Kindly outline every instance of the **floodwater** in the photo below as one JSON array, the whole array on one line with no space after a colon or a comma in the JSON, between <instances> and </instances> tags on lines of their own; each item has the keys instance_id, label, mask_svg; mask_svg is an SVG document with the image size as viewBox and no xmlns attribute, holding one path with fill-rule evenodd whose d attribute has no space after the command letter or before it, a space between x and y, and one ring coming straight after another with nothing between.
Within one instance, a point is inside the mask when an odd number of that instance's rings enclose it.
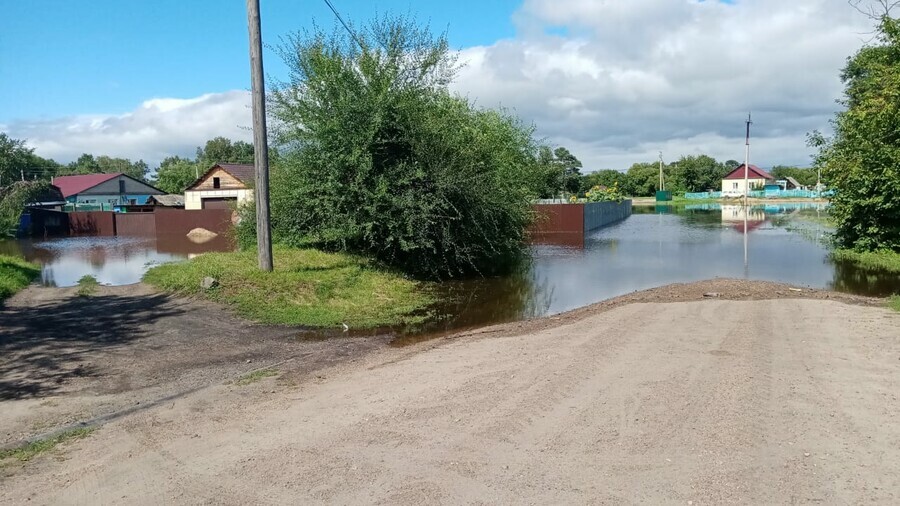
<instances>
[{"instance_id":1,"label":"floodwater","mask_svg":"<svg viewBox=\"0 0 900 506\"><path fill-rule=\"evenodd\" d=\"M593 232L582 238L560 237L557 245L533 245L533 262L524 272L509 278L480 280L446 284L445 290L452 300L438 308L444 319L426 332L458 329L556 314L631 292L673 283L690 282L719 277L773 281L814 288L822 288L865 295L884 296L900 291L900 277L889 273L861 272L852 265L834 263L829 259L827 213L825 204L753 205L746 214L743 207L714 204L678 206L635 206L633 215L619 223Z\"/></svg>"},{"instance_id":2,"label":"floodwater","mask_svg":"<svg viewBox=\"0 0 900 506\"><path fill-rule=\"evenodd\" d=\"M197 243L182 235L161 235L157 237L69 237L43 240L31 239L0 241L0 254L15 255L42 265L41 282L44 286L63 287L74 286L84 275L93 275L101 284L114 285L125 285L139 282L146 271L154 265L187 259L204 252L234 250L233 242L226 237L218 236L206 242Z\"/></svg>"},{"instance_id":3,"label":"floodwater","mask_svg":"<svg viewBox=\"0 0 900 506\"><path fill-rule=\"evenodd\" d=\"M518 274L506 277L443 283L438 288L441 305L434 310L440 318L422 328L407 329L406 335L433 335L449 331L560 313L628 293L672 283L697 281L717 277L765 280L867 295L884 296L900 292L900 277L889 273L863 272L851 265L831 262L828 253L827 208L821 204L790 204L754 206L747 212L740 206L707 204L680 206L635 206L631 218L583 236L541 237L555 244L532 245L532 262ZM183 236L162 236L151 238L111 237L76 237L46 240L0 241L0 253L18 255L43 265L41 281L45 286L74 286L83 275L94 275L100 283L114 285L137 283L150 266L189 258L206 251L232 251L235 245L223 235L200 245Z\"/></svg>"}]
</instances>

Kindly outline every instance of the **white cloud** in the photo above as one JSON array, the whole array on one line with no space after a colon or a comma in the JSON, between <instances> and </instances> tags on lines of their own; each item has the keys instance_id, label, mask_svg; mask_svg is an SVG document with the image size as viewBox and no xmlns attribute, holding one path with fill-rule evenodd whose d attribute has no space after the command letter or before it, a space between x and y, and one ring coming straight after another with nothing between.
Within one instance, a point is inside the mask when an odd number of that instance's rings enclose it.
<instances>
[{"instance_id":1,"label":"white cloud","mask_svg":"<svg viewBox=\"0 0 900 506\"><path fill-rule=\"evenodd\" d=\"M252 123L249 92L236 90L222 93L213 93L190 99L158 98L147 100L134 111L119 115L91 115L32 121L13 121L6 125L0 125L0 130L14 138L27 139L28 144L41 156L63 162L71 161L83 153L101 154L134 159L143 159L153 166L166 157L172 155L193 156L197 147L216 136L223 136L235 140L252 141L252 134L248 128Z\"/></svg>"},{"instance_id":2,"label":"white cloud","mask_svg":"<svg viewBox=\"0 0 900 506\"><path fill-rule=\"evenodd\" d=\"M805 133L815 129L827 129L842 89L838 75L847 57L864 43L872 24L841 0L738 0L728 3L712 0L526 0L513 17L518 29L517 37L463 50L461 60L467 63L453 89L486 107L506 106L534 125L549 142L569 147L591 169L628 167L632 162L654 160L661 149L669 160L684 154L707 153L722 159L742 159L744 122L748 110L754 113L753 162L766 166L782 163L808 164L810 150L804 144ZM249 92L231 91L187 99L153 98L127 114L14 121L0 127L13 137L27 139L40 155L66 161L86 152L144 159L152 164L171 154L192 155L196 146L217 135L250 141Z\"/></svg>"},{"instance_id":3,"label":"white cloud","mask_svg":"<svg viewBox=\"0 0 900 506\"><path fill-rule=\"evenodd\" d=\"M741 0L733 3L689 0L526 0L515 16L520 37L462 51L461 60L467 64L454 88L487 108L503 104L537 126L538 133L554 144L566 145L591 168L625 168L633 162L655 159L661 149L670 160L684 154L707 153L722 159L743 159L743 122L749 110L754 113L753 161L762 165L809 162L810 151L805 145L805 133L815 129L827 130L842 88L838 75L847 57L862 45L872 24L841 0Z\"/></svg>"}]
</instances>

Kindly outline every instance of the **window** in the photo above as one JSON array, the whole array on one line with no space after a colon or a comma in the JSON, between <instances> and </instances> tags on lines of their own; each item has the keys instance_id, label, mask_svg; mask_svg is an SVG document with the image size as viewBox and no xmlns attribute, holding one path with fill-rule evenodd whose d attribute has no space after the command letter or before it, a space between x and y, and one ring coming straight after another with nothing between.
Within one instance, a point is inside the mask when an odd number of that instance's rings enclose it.
<instances>
[{"instance_id":1,"label":"window","mask_svg":"<svg viewBox=\"0 0 900 506\"><path fill-rule=\"evenodd\" d=\"M214 177L213 180L213 188L215 189L219 189L221 186L221 182L219 177Z\"/></svg>"},{"instance_id":2,"label":"window","mask_svg":"<svg viewBox=\"0 0 900 506\"><path fill-rule=\"evenodd\" d=\"M121 179L118 181L119 185L119 192L120 194L124 194L126 192L125 185L126 183L124 179Z\"/></svg>"},{"instance_id":3,"label":"window","mask_svg":"<svg viewBox=\"0 0 900 506\"><path fill-rule=\"evenodd\" d=\"M735 182L734 181L732 189L737 190L738 188L738 184L739 183Z\"/></svg>"}]
</instances>

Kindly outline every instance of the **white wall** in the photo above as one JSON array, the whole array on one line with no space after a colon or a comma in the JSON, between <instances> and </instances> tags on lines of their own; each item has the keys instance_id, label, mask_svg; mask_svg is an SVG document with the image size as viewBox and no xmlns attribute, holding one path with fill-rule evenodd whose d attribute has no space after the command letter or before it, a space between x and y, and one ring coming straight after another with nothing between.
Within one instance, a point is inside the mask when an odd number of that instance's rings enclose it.
<instances>
[{"instance_id":1,"label":"white wall","mask_svg":"<svg viewBox=\"0 0 900 506\"><path fill-rule=\"evenodd\" d=\"M248 201L252 201L254 193L252 189L238 189L234 190L211 190L189 191L185 191L185 210L197 210L202 209L202 198L236 198L238 204Z\"/></svg>"},{"instance_id":2,"label":"white wall","mask_svg":"<svg viewBox=\"0 0 900 506\"><path fill-rule=\"evenodd\" d=\"M726 195L745 195L745 182L743 178L739 179L722 179L722 193ZM751 192L758 186L760 190L765 185L766 181L765 179L755 179L751 178L748 180Z\"/></svg>"}]
</instances>

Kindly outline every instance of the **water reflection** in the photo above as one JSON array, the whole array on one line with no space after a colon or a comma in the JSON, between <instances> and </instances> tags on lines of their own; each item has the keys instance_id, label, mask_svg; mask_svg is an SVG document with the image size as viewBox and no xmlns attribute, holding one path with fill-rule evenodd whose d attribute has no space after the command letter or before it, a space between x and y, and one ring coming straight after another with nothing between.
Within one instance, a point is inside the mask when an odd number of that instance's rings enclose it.
<instances>
[{"instance_id":1,"label":"water reflection","mask_svg":"<svg viewBox=\"0 0 900 506\"><path fill-rule=\"evenodd\" d=\"M860 272L851 265L831 263L825 241L829 231L823 224L827 211L823 204L790 203L761 205L749 207L713 204L679 206L669 205L634 207L632 216L622 222L589 234L583 238L583 245L537 245L532 248L533 261L529 269L513 281L493 279L446 284L449 296L463 294L466 301L446 311L454 316L448 321L462 327L559 313L630 292L678 282L689 282L718 277L765 280L879 296L883 296L900 291L900 277L886 273Z\"/></svg>"},{"instance_id":2,"label":"water reflection","mask_svg":"<svg viewBox=\"0 0 900 506\"><path fill-rule=\"evenodd\" d=\"M203 244L196 244L183 235L162 235L158 237L71 237L47 240L32 240L0 241L0 253L23 257L42 265L41 279L42 285L61 287L74 286L80 278L86 275L93 275L101 284L120 285L137 283L149 267L154 265L186 259L203 252L234 250L233 244L227 237L218 236Z\"/></svg>"}]
</instances>

